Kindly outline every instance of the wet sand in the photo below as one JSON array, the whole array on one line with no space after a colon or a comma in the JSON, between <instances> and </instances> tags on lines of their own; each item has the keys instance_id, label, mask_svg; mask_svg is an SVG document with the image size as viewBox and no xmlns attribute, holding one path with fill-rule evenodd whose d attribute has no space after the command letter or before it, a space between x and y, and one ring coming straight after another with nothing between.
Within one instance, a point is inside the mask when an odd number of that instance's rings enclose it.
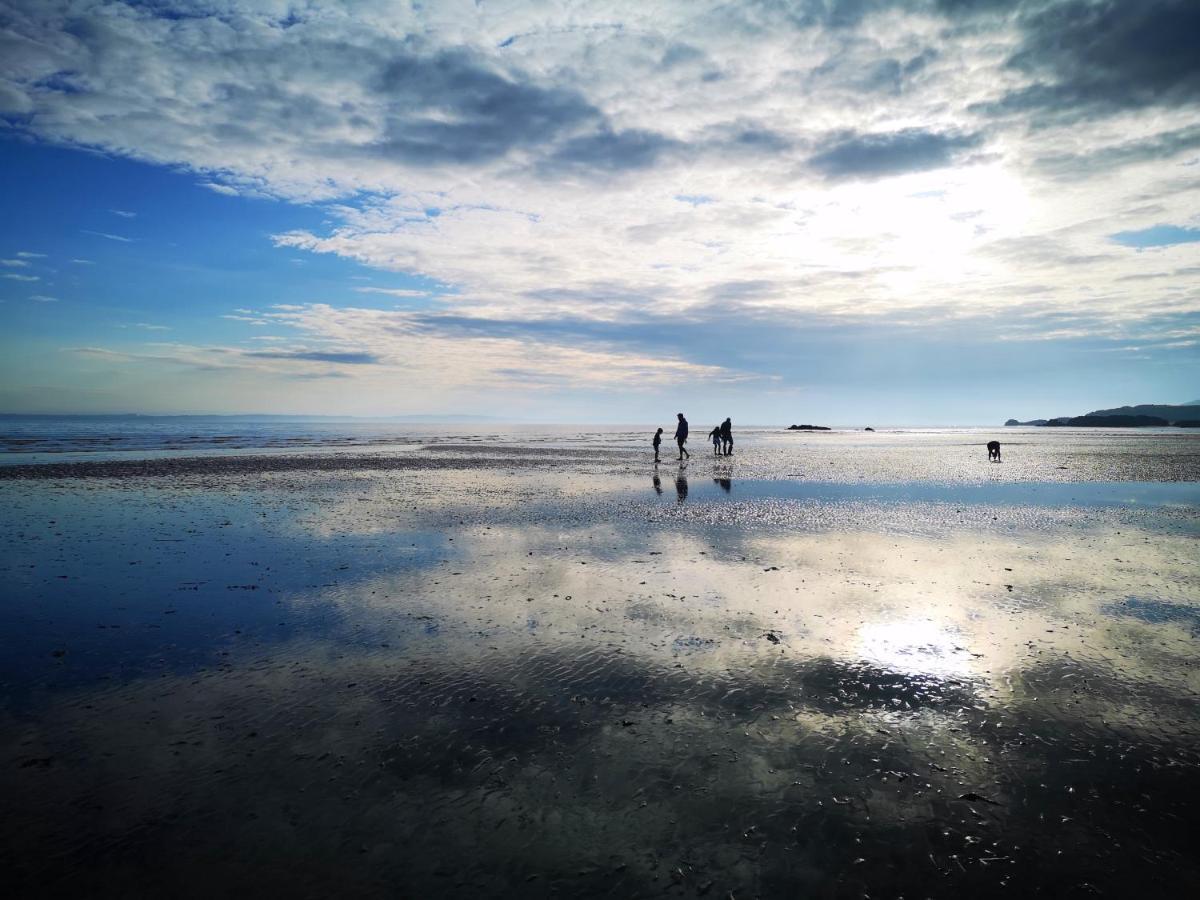
<instances>
[{"instance_id":1,"label":"wet sand","mask_svg":"<svg viewBox=\"0 0 1200 900\"><path fill-rule=\"evenodd\" d=\"M1093 457L1066 437L990 467L953 437L889 447L801 436L799 446L767 441L731 459L652 465L634 448L447 445L421 455L247 456L60 466L34 476L0 469L0 570L8 587L3 609L0 862L18 895L198 896L260 890L302 896L1008 896L1189 896L1200 886L1200 866L1187 835L1198 804L1200 577L1195 443L1131 444Z\"/></svg>"}]
</instances>

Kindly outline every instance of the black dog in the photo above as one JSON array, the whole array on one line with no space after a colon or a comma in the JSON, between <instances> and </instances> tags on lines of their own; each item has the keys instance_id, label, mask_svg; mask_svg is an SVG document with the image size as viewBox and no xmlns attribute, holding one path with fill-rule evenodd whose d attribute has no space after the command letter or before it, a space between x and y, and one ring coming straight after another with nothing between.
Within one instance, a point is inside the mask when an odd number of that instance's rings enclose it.
<instances>
[{"instance_id":1,"label":"black dog","mask_svg":"<svg viewBox=\"0 0 1200 900\"><path fill-rule=\"evenodd\" d=\"M991 461L1001 462L1000 442L994 440L987 443L988 457L990 462Z\"/></svg>"}]
</instances>

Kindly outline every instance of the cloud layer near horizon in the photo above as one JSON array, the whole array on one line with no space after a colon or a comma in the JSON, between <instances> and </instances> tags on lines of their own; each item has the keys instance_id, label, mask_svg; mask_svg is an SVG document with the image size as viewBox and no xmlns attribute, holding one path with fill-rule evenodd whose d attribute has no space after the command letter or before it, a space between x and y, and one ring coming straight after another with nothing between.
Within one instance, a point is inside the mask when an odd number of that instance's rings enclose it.
<instances>
[{"instance_id":1,"label":"cloud layer near horizon","mask_svg":"<svg viewBox=\"0 0 1200 900\"><path fill-rule=\"evenodd\" d=\"M1143 2L934 0L796 2L335 4L234 0L140 6L84 0L6 3L0 46L0 111L9 127L37 138L194 170L213 190L324 204L331 225L276 234L278 246L346 257L380 269L416 274L448 288L435 315L313 305L271 322L300 329L294 342L241 358L271 365L309 364L356 377L394 358L433 380L437 355L412 352L413 328L445 354L466 347L472 379L494 375L531 385L634 380L648 371L702 378L746 377L667 345L655 364L650 346L619 337L632 329L709 321L791 329L806 324L885 322L894 327L971 327L1020 340L1102 335L1141 341L1195 341L1197 243L1131 248L1112 237L1161 227L1194 228L1200 184L1200 66L1189 36L1200 30L1200 9L1181 0ZM537 365L516 362L530 334L536 334Z\"/></svg>"}]
</instances>

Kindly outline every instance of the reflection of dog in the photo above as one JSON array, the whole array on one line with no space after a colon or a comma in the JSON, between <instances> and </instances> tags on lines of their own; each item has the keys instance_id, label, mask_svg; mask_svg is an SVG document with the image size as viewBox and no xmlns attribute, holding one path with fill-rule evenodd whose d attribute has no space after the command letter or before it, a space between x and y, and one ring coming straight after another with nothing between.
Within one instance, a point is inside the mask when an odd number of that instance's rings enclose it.
<instances>
[{"instance_id":1,"label":"reflection of dog","mask_svg":"<svg viewBox=\"0 0 1200 900\"><path fill-rule=\"evenodd\" d=\"M999 462L1001 459L1000 443L994 440L987 443L988 456L989 460Z\"/></svg>"}]
</instances>

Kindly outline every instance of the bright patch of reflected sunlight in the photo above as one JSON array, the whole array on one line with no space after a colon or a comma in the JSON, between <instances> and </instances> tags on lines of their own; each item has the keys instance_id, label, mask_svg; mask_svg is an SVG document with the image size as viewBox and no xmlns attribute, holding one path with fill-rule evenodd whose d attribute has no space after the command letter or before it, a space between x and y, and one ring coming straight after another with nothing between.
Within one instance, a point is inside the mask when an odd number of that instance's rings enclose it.
<instances>
[{"instance_id":1,"label":"bright patch of reflected sunlight","mask_svg":"<svg viewBox=\"0 0 1200 900\"><path fill-rule=\"evenodd\" d=\"M869 623L863 626L857 632L856 653L864 659L893 671L946 676L962 676L972 674L974 658L964 644L964 638L957 630L930 620L905 619L894 621Z\"/></svg>"}]
</instances>

